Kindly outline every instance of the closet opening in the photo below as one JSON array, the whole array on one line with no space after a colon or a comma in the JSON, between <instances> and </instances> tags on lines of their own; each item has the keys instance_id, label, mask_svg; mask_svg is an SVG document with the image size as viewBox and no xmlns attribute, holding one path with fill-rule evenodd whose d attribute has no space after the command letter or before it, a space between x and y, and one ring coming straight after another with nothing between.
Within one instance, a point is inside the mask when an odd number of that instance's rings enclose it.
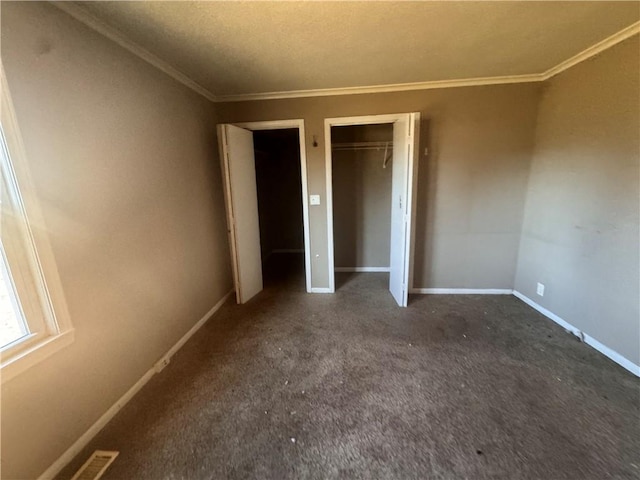
<instances>
[{"instance_id":1,"label":"closet opening","mask_svg":"<svg viewBox=\"0 0 640 480\"><path fill-rule=\"evenodd\" d=\"M393 123L380 124L337 126L331 128L333 210L335 282L336 290L348 283L357 272L375 272L377 276L385 277L383 283L388 283L390 255L391 209L393 134Z\"/></svg>"},{"instance_id":2,"label":"closet opening","mask_svg":"<svg viewBox=\"0 0 640 480\"><path fill-rule=\"evenodd\" d=\"M285 283L289 286L304 289L304 239L300 149L298 129L254 130L254 144L257 196L263 281L265 286L280 285Z\"/></svg>"},{"instance_id":3,"label":"closet opening","mask_svg":"<svg viewBox=\"0 0 640 480\"><path fill-rule=\"evenodd\" d=\"M388 273L388 290L398 305L405 308L408 304L408 294L412 284L415 216L418 138L420 113L404 113L355 117L325 118L325 147L327 171L327 192L329 288L331 292L348 282L348 275L374 272L378 275ZM378 283L386 283L384 278Z\"/></svg>"}]
</instances>

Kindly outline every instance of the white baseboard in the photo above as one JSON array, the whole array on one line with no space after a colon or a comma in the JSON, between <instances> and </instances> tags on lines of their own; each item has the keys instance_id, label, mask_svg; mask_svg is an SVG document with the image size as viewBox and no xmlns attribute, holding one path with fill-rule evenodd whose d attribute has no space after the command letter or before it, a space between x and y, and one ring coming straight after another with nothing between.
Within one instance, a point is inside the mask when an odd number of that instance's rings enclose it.
<instances>
[{"instance_id":1,"label":"white baseboard","mask_svg":"<svg viewBox=\"0 0 640 480\"><path fill-rule=\"evenodd\" d=\"M511 295L514 291L510 289L480 289L458 288L411 288L409 293L414 294L475 294L498 295Z\"/></svg>"},{"instance_id":2,"label":"white baseboard","mask_svg":"<svg viewBox=\"0 0 640 480\"><path fill-rule=\"evenodd\" d=\"M607 357L638 377L640 377L640 366L627 359L617 352L611 349L594 338L587 334L583 333L583 341Z\"/></svg>"},{"instance_id":3,"label":"white baseboard","mask_svg":"<svg viewBox=\"0 0 640 480\"><path fill-rule=\"evenodd\" d=\"M513 295L522 301L547 317L555 322L561 326L566 330L570 332L576 336L582 338L581 331L577 328L572 325L553 313L535 302L521 293L514 290Z\"/></svg>"},{"instance_id":4,"label":"white baseboard","mask_svg":"<svg viewBox=\"0 0 640 480\"><path fill-rule=\"evenodd\" d=\"M335 267L334 270L336 272L389 272L391 268L387 267Z\"/></svg>"},{"instance_id":5,"label":"white baseboard","mask_svg":"<svg viewBox=\"0 0 640 480\"><path fill-rule=\"evenodd\" d=\"M310 290L311 293L333 293L333 292L330 288L326 287L312 287Z\"/></svg>"},{"instance_id":6,"label":"white baseboard","mask_svg":"<svg viewBox=\"0 0 640 480\"><path fill-rule=\"evenodd\" d=\"M181 337L175 345L171 347L167 353L157 362L85 432L82 436L57 459L43 474L38 477L38 480L47 480L55 478L59 473L95 436L142 388L153 376L164 368L169 363L172 356L187 342L226 301L235 291L231 290L182 337Z\"/></svg>"},{"instance_id":7,"label":"white baseboard","mask_svg":"<svg viewBox=\"0 0 640 480\"><path fill-rule=\"evenodd\" d=\"M582 340L587 344L635 375L640 377L640 365L637 365L620 354L600 342L550 311L535 302L521 293L514 290L512 294L522 301L558 324Z\"/></svg>"}]
</instances>

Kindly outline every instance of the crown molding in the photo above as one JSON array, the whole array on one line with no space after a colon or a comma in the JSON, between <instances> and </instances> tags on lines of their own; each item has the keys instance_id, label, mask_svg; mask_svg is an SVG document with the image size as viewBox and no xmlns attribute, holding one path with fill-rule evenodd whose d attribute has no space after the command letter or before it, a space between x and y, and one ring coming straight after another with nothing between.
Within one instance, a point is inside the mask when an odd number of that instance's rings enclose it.
<instances>
[{"instance_id":1,"label":"crown molding","mask_svg":"<svg viewBox=\"0 0 640 480\"><path fill-rule=\"evenodd\" d=\"M313 97L397 92L408 91L492 85L543 82L629 38L640 32L640 21L634 23L542 73L446 80L364 86L282 91L241 94L216 95L211 92L171 65L129 39L118 31L73 2L56 1L50 3L142 59L200 95L213 102L235 102Z\"/></svg>"},{"instance_id":2,"label":"crown molding","mask_svg":"<svg viewBox=\"0 0 640 480\"><path fill-rule=\"evenodd\" d=\"M449 88L490 85L540 82L545 81L574 66L608 49L640 32L640 21L634 23L586 49L546 71L542 73L511 76L502 76L408 83L358 87L330 88L324 89L304 90L228 95L220 95L216 97L216 102L233 102L325 96L392 92Z\"/></svg>"},{"instance_id":3,"label":"crown molding","mask_svg":"<svg viewBox=\"0 0 640 480\"><path fill-rule=\"evenodd\" d=\"M99 19L78 5L72 2L60 1L54 1L49 3L70 15L77 20L101 34L140 58L163 72L190 89L213 102L217 101L216 96L211 92L174 67L169 64L136 43L130 40L117 30Z\"/></svg>"},{"instance_id":4,"label":"crown molding","mask_svg":"<svg viewBox=\"0 0 640 480\"><path fill-rule=\"evenodd\" d=\"M545 79L539 74L529 74L525 75L503 76L433 81L381 85L302 90L271 92L246 94L220 95L216 97L218 102L230 102L264 100L342 95L381 93L420 90L489 85L538 82Z\"/></svg>"},{"instance_id":5,"label":"crown molding","mask_svg":"<svg viewBox=\"0 0 640 480\"><path fill-rule=\"evenodd\" d=\"M581 52L553 67L545 72L541 75L543 80L547 80L560 73L608 49L640 32L640 20L601 41L589 47Z\"/></svg>"}]
</instances>

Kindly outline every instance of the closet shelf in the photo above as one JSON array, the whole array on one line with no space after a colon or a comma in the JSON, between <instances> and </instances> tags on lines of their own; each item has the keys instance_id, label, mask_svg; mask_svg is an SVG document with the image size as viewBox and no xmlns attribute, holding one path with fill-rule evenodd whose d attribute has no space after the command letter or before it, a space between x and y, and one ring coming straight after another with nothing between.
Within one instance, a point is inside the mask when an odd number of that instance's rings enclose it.
<instances>
[{"instance_id":1,"label":"closet shelf","mask_svg":"<svg viewBox=\"0 0 640 480\"><path fill-rule=\"evenodd\" d=\"M392 157L393 147L393 141L380 141L378 142L359 142L337 143L332 143L332 150L336 151L359 150L384 150L382 167L385 168Z\"/></svg>"},{"instance_id":2,"label":"closet shelf","mask_svg":"<svg viewBox=\"0 0 640 480\"><path fill-rule=\"evenodd\" d=\"M393 142L389 141L382 141L378 142L358 142L336 143L332 143L332 150L378 150L385 149L389 148L393 146Z\"/></svg>"}]
</instances>

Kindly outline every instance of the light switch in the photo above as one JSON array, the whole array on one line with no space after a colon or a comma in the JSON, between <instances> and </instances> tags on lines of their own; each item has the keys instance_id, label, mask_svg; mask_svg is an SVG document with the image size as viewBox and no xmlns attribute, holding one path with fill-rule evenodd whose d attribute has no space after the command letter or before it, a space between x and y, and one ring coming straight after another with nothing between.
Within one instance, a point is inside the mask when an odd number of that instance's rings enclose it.
<instances>
[{"instance_id":1,"label":"light switch","mask_svg":"<svg viewBox=\"0 0 640 480\"><path fill-rule=\"evenodd\" d=\"M320 205L320 195L310 195L310 205Z\"/></svg>"}]
</instances>

